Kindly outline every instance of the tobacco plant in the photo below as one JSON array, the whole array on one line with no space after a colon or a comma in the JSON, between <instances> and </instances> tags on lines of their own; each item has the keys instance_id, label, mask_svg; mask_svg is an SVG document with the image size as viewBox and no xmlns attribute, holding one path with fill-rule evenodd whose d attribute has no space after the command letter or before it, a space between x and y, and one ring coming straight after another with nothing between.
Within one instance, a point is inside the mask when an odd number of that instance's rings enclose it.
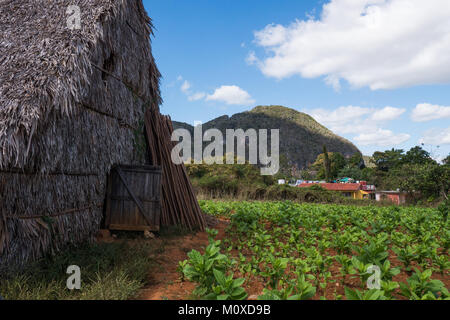
<instances>
[{"instance_id":1,"label":"tobacco plant","mask_svg":"<svg viewBox=\"0 0 450 320\"><path fill-rule=\"evenodd\" d=\"M204 299L211 300L243 300L247 298L247 294L242 286L246 279L241 278L237 279L233 279L233 272L229 276L225 276L224 273L216 269L213 269L214 278L215 278L217 285L212 285L212 292L204 296Z\"/></svg>"},{"instance_id":2,"label":"tobacco plant","mask_svg":"<svg viewBox=\"0 0 450 320\"><path fill-rule=\"evenodd\" d=\"M440 284L430 278L421 282L419 276L411 277L407 283L398 283L392 280L401 272L409 272L417 262L423 269L437 270L446 277L449 267L450 225L441 210L412 207L364 207L333 205L299 204L292 202L223 202L201 201L202 210L206 213L226 216L230 221L223 244L214 240L217 231L209 231L210 245L219 247L223 246L230 257L226 269L213 268L206 271L208 280L201 280L199 274L197 280L203 282L212 282L212 286L207 290L207 294L226 295L231 296L227 286L219 286L212 270L216 269L229 278L232 271L239 272L246 277L265 281L265 289L261 297L273 299L303 299L309 296L314 288L314 297L316 288L326 288L328 283L336 278L343 286L346 276L355 274L360 279L362 288L373 273L366 273L371 264L380 267L381 285L380 290L353 290L347 287L346 294L347 298L362 299L393 299L399 291L413 299L445 299L448 293L445 287L435 290ZM184 270L183 276L187 279L191 267L195 270L202 265L189 260L180 263L179 270ZM388 256L393 250L396 254L397 259L402 263L401 267L391 267L392 257ZM338 270L329 268L334 260L341 266ZM237 260L236 264L231 264L231 255ZM338 286L334 289L335 297L339 296L337 290ZM337 252L337 256L331 257L330 252ZM323 299L325 293L321 292Z\"/></svg>"},{"instance_id":3,"label":"tobacco plant","mask_svg":"<svg viewBox=\"0 0 450 320\"><path fill-rule=\"evenodd\" d=\"M421 300L424 298L429 299L431 295L435 298L449 298L448 291L440 280L431 280L432 270L428 269L422 272L415 267L415 273L407 280L407 284L403 283L400 283L401 294L411 300Z\"/></svg>"},{"instance_id":4,"label":"tobacco plant","mask_svg":"<svg viewBox=\"0 0 450 320\"><path fill-rule=\"evenodd\" d=\"M284 277L284 273L288 263L289 259L287 258L276 258L270 255L269 260L269 265L264 272L260 273L268 279L268 283L269 285L272 289L276 289L276 287L279 281Z\"/></svg>"},{"instance_id":5,"label":"tobacco plant","mask_svg":"<svg viewBox=\"0 0 450 320\"><path fill-rule=\"evenodd\" d=\"M404 248L393 248L393 251L397 254L397 258L402 262L407 272L411 270L411 262L417 259L417 252L415 247L409 245Z\"/></svg>"},{"instance_id":6,"label":"tobacco plant","mask_svg":"<svg viewBox=\"0 0 450 320\"><path fill-rule=\"evenodd\" d=\"M335 257L336 261L341 265L340 271L341 279L341 285L345 284L345 279L347 275L356 273L354 266L353 268L352 260L347 256L345 255L339 255Z\"/></svg>"},{"instance_id":7,"label":"tobacco plant","mask_svg":"<svg viewBox=\"0 0 450 320\"><path fill-rule=\"evenodd\" d=\"M389 260L385 260L385 262L381 265L380 263L378 266L380 269L381 275L381 279L387 281L393 280L392 279L392 278L400 273L400 268L396 267L397 268L391 268L391 265Z\"/></svg>"},{"instance_id":8,"label":"tobacco plant","mask_svg":"<svg viewBox=\"0 0 450 320\"><path fill-rule=\"evenodd\" d=\"M345 290L345 295L348 301L349 300L384 300L388 299L384 296L384 290L372 289L365 291L353 290L346 287Z\"/></svg>"}]
</instances>

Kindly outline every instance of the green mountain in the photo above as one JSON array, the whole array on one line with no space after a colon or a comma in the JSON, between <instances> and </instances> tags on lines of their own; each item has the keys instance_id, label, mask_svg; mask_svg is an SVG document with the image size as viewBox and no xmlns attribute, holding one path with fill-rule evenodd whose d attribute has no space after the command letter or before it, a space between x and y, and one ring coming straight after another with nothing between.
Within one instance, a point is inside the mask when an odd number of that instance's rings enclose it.
<instances>
[{"instance_id":1,"label":"green mountain","mask_svg":"<svg viewBox=\"0 0 450 320\"><path fill-rule=\"evenodd\" d=\"M328 152L339 152L345 156L348 157L357 152L361 153L356 146L349 141L337 135L316 121L310 116L304 113L288 108L281 106L258 106L249 111L235 114L230 117L225 115L212 120L203 125L203 132L211 128L219 129L225 137L225 129L241 129L246 130L250 128L257 129L280 129L280 161L283 166L291 166L295 165L299 168L305 168L308 164L313 163L318 155L322 153L322 146L326 145ZM189 130L192 134L194 129L191 125L181 122L173 121L174 129L183 128Z\"/></svg>"}]
</instances>

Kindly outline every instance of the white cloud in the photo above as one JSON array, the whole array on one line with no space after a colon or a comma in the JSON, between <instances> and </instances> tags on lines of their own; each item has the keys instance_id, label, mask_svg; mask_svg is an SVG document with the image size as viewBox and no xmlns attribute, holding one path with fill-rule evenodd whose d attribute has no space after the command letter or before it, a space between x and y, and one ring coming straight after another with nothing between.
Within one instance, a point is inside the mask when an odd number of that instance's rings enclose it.
<instances>
[{"instance_id":1,"label":"white cloud","mask_svg":"<svg viewBox=\"0 0 450 320\"><path fill-rule=\"evenodd\" d=\"M184 80L182 76L178 76L177 81L183 81L179 89L187 96L188 101L197 101L201 100L210 101L217 101L224 102L229 105L250 105L256 102L252 99L249 93L237 86L233 85L230 86L224 85L216 89L213 93L208 95L204 92L195 92L191 90L193 86L188 80Z\"/></svg>"},{"instance_id":2,"label":"white cloud","mask_svg":"<svg viewBox=\"0 0 450 320\"><path fill-rule=\"evenodd\" d=\"M384 108L376 111L372 114L371 119L375 121L387 121L396 119L406 111L406 109L400 108L396 108L388 106Z\"/></svg>"},{"instance_id":3,"label":"white cloud","mask_svg":"<svg viewBox=\"0 0 450 320\"><path fill-rule=\"evenodd\" d=\"M423 103L417 105L413 110L411 117L413 121L417 122L421 122L438 119L450 118L450 106L444 106L434 105L427 103Z\"/></svg>"},{"instance_id":4,"label":"white cloud","mask_svg":"<svg viewBox=\"0 0 450 320\"><path fill-rule=\"evenodd\" d=\"M311 116L324 125L334 127L340 127L348 124L357 127L360 125L365 128L374 126L378 123L393 120L397 118L404 113L406 109L387 106L381 109L369 108L349 105L351 106L342 106L332 111L321 109L315 109L310 112Z\"/></svg>"},{"instance_id":5,"label":"white cloud","mask_svg":"<svg viewBox=\"0 0 450 320\"><path fill-rule=\"evenodd\" d=\"M255 32L255 43L265 48L268 55L257 65L265 75L280 79L298 74L306 78L325 77L327 83L338 89L339 79L345 79L354 87L368 86L372 89L388 89L418 85L450 82L450 17L450 6L447 0L332 0L323 6L323 11L319 19L298 20L287 26L270 24L263 29Z\"/></svg>"},{"instance_id":6,"label":"white cloud","mask_svg":"<svg viewBox=\"0 0 450 320\"><path fill-rule=\"evenodd\" d=\"M223 85L215 90L214 94L207 95L206 100L209 101L217 101L224 102L229 105L250 105L256 102L252 99L249 93L237 86L233 85L229 86L227 85Z\"/></svg>"},{"instance_id":7,"label":"white cloud","mask_svg":"<svg viewBox=\"0 0 450 320\"><path fill-rule=\"evenodd\" d=\"M259 61L254 51L251 51L246 58L246 62L248 65L252 65L258 63L259 63Z\"/></svg>"},{"instance_id":8,"label":"white cloud","mask_svg":"<svg viewBox=\"0 0 450 320\"><path fill-rule=\"evenodd\" d=\"M193 92L191 91L192 85L189 81L185 80L184 81L181 86L180 89L188 98L189 101L196 101L204 99L206 97L206 93L202 92ZM183 81L183 77L182 76L178 76L177 81Z\"/></svg>"},{"instance_id":9,"label":"white cloud","mask_svg":"<svg viewBox=\"0 0 450 320\"><path fill-rule=\"evenodd\" d=\"M441 145L450 144L450 127L446 129L431 129L425 132L423 136L419 141L419 143L429 144L436 145Z\"/></svg>"},{"instance_id":10,"label":"white cloud","mask_svg":"<svg viewBox=\"0 0 450 320\"><path fill-rule=\"evenodd\" d=\"M347 122L339 124L336 124L330 127L331 128L329 129L338 134L358 134L364 132L375 132L379 129L378 125L374 123L364 119L365 120L359 120L355 119L355 122Z\"/></svg>"},{"instance_id":11,"label":"white cloud","mask_svg":"<svg viewBox=\"0 0 450 320\"><path fill-rule=\"evenodd\" d=\"M180 88L182 92L188 94L191 87L191 85L189 81L185 80L181 86L181 88Z\"/></svg>"},{"instance_id":12,"label":"white cloud","mask_svg":"<svg viewBox=\"0 0 450 320\"><path fill-rule=\"evenodd\" d=\"M193 94L189 96L188 95L188 100L191 101L197 101L202 99L206 97L206 93L202 92L198 92Z\"/></svg>"},{"instance_id":13,"label":"white cloud","mask_svg":"<svg viewBox=\"0 0 450 320\"><path fill-rule=\"evenodd\" d=\"M316 119L319 123L324 124L327 126L333 126L345 124L349 122L353 122L356 123L356 120L367 114L371 113L371 109L357 106L353 106L344 106L340 107L333 111L322 109L315 109L311 111L311 116Z\"/></svg>"},{"instance_id":14,"label":"white cloud","mask_svg":"<svg viewBox=\"0 0 450 320\"><path fill-rule=\"evenodd\" d=\"M377 131L373 132L366 133L362 133L355 137L354 138L355 141L362 145L370 145L385 146L389 146L398 145L405 142L410 139L410 135L404 133L396 134L389 130L379 128Z\"/></svg>"},{"instance_id":15,"label":"white cloud","mask_svg":"<svg viewBox=\"0 0 450 320\"><path fill-rule=\"evenodd\" d=\"M410 138L410 134L402 133L396 134L391 131L380 127L386 122L395 119L401 115L407 110L388 106L380 109L372 108L367 108L356 106L342 106L332 111L321 109L315 109L310 112L311 116L319 122L327 127L334 132L341 135L352 134L357 135L353 138L359 145L376 145L381 146L401 144Z\"/></svg>"},{"instance_id":16,"label":"white cloud","mask_svg":"<svg viewBox=\"0 0 450 320\"><path fill-rule=\"evenodd\" d=\"M261 46L267 47L271 46L275 46L283 44L286 40L288 33L287 29L281 25L270 24L266 26L263 30L257 31L255 33L255 41Z\"/></svg>"},{"instance_id":17,"label":"white cloud","mask_svg":"<svg viewBox=\"0 0 450 320\"><path fill-rule=\"evenodd\" d=\"M334 75L330 75L326 77L325 78L324 80L326 84L332 87L336 92L340 92L341 88L341 86L339 77L338 77Z\"/></svg>"}]
</instances>

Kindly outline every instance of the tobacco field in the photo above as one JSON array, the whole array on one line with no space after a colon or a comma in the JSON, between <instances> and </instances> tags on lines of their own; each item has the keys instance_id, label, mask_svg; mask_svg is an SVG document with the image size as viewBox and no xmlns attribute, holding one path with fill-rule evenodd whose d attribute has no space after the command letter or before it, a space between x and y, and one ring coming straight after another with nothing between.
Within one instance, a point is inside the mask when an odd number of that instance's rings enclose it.
<instances>
[{"instance_id":1,"label":"tobacco field","mask_svg":"<svg viewBox=\"0 0 450 320\"><path fill-rule=\"evenodd\" d=\"M208 228L209 244L202 252L193 250L188 253L188 259L179 262L178 270L183 281L190 281L197 284L192 296L201 299L222 299L226 300L249 299L271 300L276 299L303 300L313 299L352 300L385 300L400 299L423 300L449 300L450 270L449 254L450 238L450 228L448 218L448 207L432 208L406 207L386 207L304 204L289 202L248 202L200 201L201 208L206 213L227 221L226 234L219 239L217 230Z\"/></svg>"}]
</instances>

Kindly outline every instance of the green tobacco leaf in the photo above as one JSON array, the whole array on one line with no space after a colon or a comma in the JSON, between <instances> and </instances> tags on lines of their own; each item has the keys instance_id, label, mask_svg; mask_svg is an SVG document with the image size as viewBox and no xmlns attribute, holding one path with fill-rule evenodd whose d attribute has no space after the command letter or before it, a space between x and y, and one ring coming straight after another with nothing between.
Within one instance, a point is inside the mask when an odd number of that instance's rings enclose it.
<instances>
[{"instance_id":1,"label":"green tobacco leaf","mask_svg":"<svg viewBox=\"0 0 450 320\"><path fill-rule=\"evenodd\" d=\"M217 270L218 269L213 269L213 273L216 280L220 285L220 286L225 287L226 285L226 280L225 276L222 272Z\"/></svg>"},{"instance_id":2,"label":"green tobacco leaf","mask_svg":"<svg viewBox=\"0 0 450 320\"><path fill-rule=\"evenodd\" d=\"M379 290L375 289L370 289L364 296L364 300L379 300L380 296L381 297L383 292Z\"/></svg>"},{"instance_id":3,"label":"green tobacco leaf","mask_svg":"<svg viewBox=\"0 0 450 320\"><path fill-rule=\"evenodd\" d=\"M244 289L244 288L239 287L241 288L235 288L232 293L232 298L238 300L244 300L247 296L247 294Z\"/></svg>"},{"instance_id":4,"label":"green tobacco leaf","mask_svg":"<svg viewBox=\"0 0 450 320\"><path fill-rule=\"evenodd\" d=\"M361 300L361 298L358 291L350 289L346 287L345 288L345 295L348 300Z\"/></svg>"},{"instance_id":5,"label":"green tobacco leaf","mask_svg":"<svg viewBox=\"0 0 450 320\"><path fill-rule=\"evenodd\" d=\"M306 300L310 299L314 296L316 292L316 288L312 287L303 292L300 299L302 300Z\"/></svg>"},{"instance_id":6,"label":"green tobacco leaf","mask_svg":"<svg viewBox=\"0 0 450 320\"><path fill-rule=\"evenodd\" d=\"M245 279L243 278L238 278L240 279L235 279L233 283L233 288L236 288L242 286L245 281Z\"/></svg>"}]
</instances>

